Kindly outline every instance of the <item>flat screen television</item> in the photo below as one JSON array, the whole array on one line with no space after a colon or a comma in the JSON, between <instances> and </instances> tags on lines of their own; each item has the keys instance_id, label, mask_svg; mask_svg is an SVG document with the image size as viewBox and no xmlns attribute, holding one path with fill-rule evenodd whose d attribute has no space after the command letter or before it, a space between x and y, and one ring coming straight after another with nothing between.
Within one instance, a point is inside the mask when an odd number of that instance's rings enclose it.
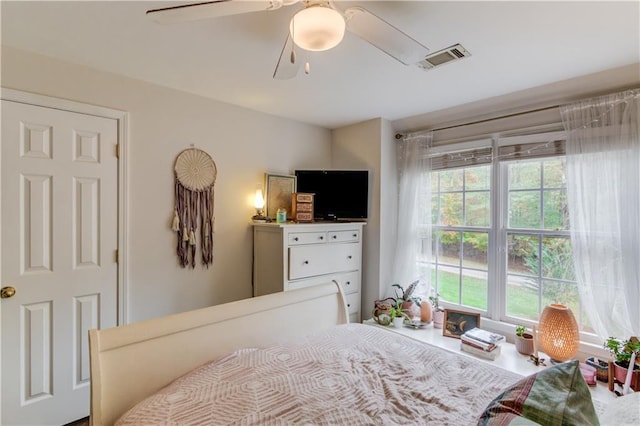
<instances>
[{"instance_id":1,"label":"flat screen television","mask_svg":"<svg viewBox=\"0 0 640 426\"><path fill-rule=\"evenodd\" d=\"M368 171L364 170L296 170L295 174L297 178L297 192L315 193L314 202L314 220L367 220L368 210Z\"/></svg>"}]
</instances>

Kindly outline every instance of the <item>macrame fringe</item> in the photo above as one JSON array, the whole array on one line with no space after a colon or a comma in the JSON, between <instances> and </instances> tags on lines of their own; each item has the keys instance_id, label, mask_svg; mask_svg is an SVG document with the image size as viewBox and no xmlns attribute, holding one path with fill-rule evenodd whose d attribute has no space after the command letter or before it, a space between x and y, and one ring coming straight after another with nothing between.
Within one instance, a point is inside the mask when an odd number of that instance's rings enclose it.
<instances>
[{"instance_id":1,"label":"macrame fringe","mask_svg":"<svg viewBox=\"0 0 640 426\"><path fill-rule=\"evenodd\" d=\"M178 218L177 210L174 210L174 215L172 223L172 230L175 232L179 231L180 227L179 224L180 226L179 216Z\"/></svg>"},{"instance_id":2,"label":"macrame fringe","mask_svg":"<svg viewBox=\"0 0 640 426\"><path fill-rule=\"evenodd\" d=\"M174 217L172 223L172 230L177 233L177 254L181 267L188 267L195 268L196 262L197 231L200 230L201 263L207 267L213 263L214 190L213 186L202 191L193 191L183 186L176 177L175 182L175 204Z\"/></svg>"}]
</instances>

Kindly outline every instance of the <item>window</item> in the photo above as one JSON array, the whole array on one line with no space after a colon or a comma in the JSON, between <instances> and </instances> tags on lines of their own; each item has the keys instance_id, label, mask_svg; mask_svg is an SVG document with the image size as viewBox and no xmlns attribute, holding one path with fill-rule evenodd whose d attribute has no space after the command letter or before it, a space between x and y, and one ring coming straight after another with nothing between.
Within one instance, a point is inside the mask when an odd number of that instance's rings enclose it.
<instances>
[{"instance_id":1,"label":"window","mask_svg":"<svg viewBox=\"0 0 640 426\"><path fill-rule=\"evenodd\" d=\"M491 217L491 165L433 171L431 178L432 190L432 281L443 299L456 304L473 307L483 311L487 310L488 268L488 247Z\"/></svg>"},{"instance_id":2,"label":"window","mask_svg":"<svg viewBox=\"0 0 640 426\"><path fill-rule=\"evenodd\" d=\"M478 150L452 154L439 152L434 159L431 175L431 219L432 223L431 270L432 285L446 303L464 309L479 311L493 319L515 323L526 324L537 320L543 308L550 303L563 303L571 308L583 331L592 331L580 305L574 271L570 239L565 176L564 146L557 133L499 139L494 142L493 151L478 154ZM466 161L446 161L459 157Z\"/></svg>"},{"instance_id":3,"label":"window","mask_svg":"<svg viewBox=\"0 0 640 426\"><path fill-rule=\"evenodd\" d=\"M522 319L535 321L544 307L551 303L561 303L570 307L584 330L589 325L583 320L575 277L570 239L567 200L564 178L565 162L563 157L555 157L550 159L506 163L506 195L507 204L504 248L506 246L506 290L505 317L513 322L521 322Z\"/></svg>"}]
</instances>

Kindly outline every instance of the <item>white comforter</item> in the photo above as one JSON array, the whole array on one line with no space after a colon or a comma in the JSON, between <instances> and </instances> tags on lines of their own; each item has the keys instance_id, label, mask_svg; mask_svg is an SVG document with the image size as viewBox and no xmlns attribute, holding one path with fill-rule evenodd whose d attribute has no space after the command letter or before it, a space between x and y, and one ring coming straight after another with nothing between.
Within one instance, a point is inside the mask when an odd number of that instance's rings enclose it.
<instances>
[{"instance_id":1,"label":"white comforter","mask_svg":"<svg viewBox=\"0 0 640 426\"><path fill-rule=\"evenodd\" d=\"M212 425L240 424L245 425L284 424L299 425L342 424L352 425L365 424L376 425L409 424L468 425L475 424L478 416L489 402L506 387L518 380L520 376L466 356L450 352L410 339L380 328L358 324L348 324L307 338L304 342L261 349L243 349L200 367L140 403L126 413L117 424Z\"/></svg>"}]
</instances>

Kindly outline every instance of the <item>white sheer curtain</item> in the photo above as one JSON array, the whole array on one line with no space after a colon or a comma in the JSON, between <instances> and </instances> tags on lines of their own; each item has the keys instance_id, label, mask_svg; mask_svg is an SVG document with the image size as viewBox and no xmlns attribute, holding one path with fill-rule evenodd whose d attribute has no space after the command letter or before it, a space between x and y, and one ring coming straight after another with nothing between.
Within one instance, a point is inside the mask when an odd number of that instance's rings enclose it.
<instances>
[{"instance_id":1,"label":"white sheer curtain","mask_svg":"<svg viewBox=\"0 0 640 426\"><path fill-rule=\"evenodd\" d=\"M398 151L399 185L398 216L398 225L393 273L395 281L405 288L412 282L419 279L422 283L417 289L415 294L427 295L430 288L429 262L431 258L431 207L430 160L428 156L433 136L432 131L424 134L408 136L399 142Z\"/></svg>"},{"instance_id":2,"label":"white sheer curtain","mask_svg":"<svg viewBox=\"0 0 640 426\"><path fill-rule=\"evenodd\" d=\"M624 338L640 334L640 90L632 90L575 103L561 108L561 115L567 134L566 148L567 168L566 180L574 261L581 300L591 323L600 337L614 336Z\"/></svg>"}]
</instances>

